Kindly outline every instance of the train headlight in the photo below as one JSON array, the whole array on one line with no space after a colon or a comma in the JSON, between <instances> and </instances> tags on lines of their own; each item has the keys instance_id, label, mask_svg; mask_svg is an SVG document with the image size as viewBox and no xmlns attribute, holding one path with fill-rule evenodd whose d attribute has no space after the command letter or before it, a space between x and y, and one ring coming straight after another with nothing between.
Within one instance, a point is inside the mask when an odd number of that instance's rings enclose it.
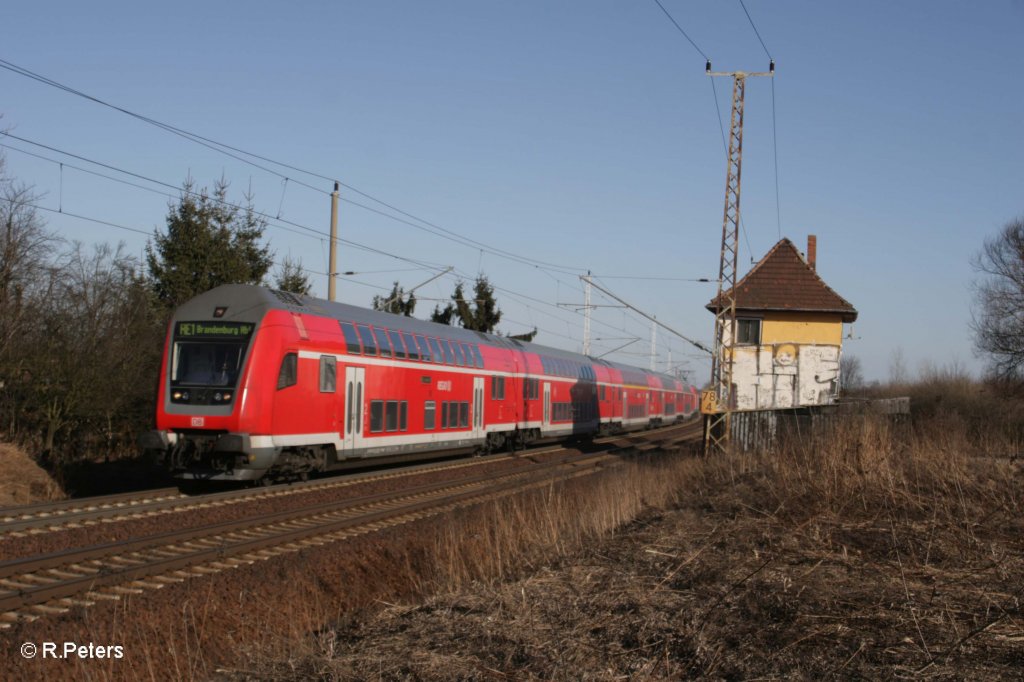
<instances>
[{"instance_id":1,"label":"train headlight","mask_svg":"<svg viewBox=\"0 0 1024 682\"><path fill-rule=\"evenodd\" d=\"M175 400L181 400L182 398L182 392L180 391L174 391L172 394L172 398Z\"/></svg>"},{"instance_id":2,"label":"train headlight","mask_svg":"<svg viewBox=\"0 0 1024 682\"><path fill-rule=\"evenodd\" d=\"M233 394L229 393L224 393L223 396L223 400L226 401L230 401Z\"/></svg>"},{"instance_id":3,"label":"train headlight","mask_svg":"<svg viewBox=\"0 0 1024 682\"><path fill-rule=\"evenodd\" d=\"M223 397L223 395L219 392L218 392L214 394L214 399L217 403L218 402L222 401Z\"/></svg>"}]
</instances>

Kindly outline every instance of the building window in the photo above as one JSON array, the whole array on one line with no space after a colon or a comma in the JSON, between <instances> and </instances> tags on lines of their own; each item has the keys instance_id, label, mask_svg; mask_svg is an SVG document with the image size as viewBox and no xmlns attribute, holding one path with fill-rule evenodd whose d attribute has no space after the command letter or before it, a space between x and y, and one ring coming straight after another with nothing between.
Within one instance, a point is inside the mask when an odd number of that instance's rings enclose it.
<instances>
[{"instance_id":1,"label":"building window","mask_svg":"<svg viewBox=\"0 0 1024 682\"><path fill-rule=\"evenodd\" d=\"M736 343L739 345L760 345L761 333L761 320L750 318L737 318L737 334Z\"/></svg>"}]
</instances>

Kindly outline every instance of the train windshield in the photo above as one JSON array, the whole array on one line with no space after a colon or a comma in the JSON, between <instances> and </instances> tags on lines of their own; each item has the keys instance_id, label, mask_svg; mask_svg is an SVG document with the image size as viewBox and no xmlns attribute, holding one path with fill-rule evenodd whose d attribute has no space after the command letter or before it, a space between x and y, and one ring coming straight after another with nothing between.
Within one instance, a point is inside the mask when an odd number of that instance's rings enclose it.
<instances>
[{"instance_id":1,"label":"train windshield","mask_svg":"<svg viewBox=\"0 0 1024 682\"><path fill-rule=\"evenodd\" d=\"M202 386L235 387L242 368L246 350L254 325L249 323L220 323L198 322L193 323L179 322L176 329L170 372L172 386Z\"/></svg>"}]
</instances>

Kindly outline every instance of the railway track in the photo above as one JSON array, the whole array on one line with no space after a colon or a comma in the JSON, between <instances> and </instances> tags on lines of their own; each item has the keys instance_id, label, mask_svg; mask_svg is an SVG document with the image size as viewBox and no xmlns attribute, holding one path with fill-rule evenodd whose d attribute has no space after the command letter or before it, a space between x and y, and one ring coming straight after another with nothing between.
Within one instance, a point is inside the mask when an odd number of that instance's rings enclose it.
<instances>
[{"instance_id":1,"label":"railway track","mask_svg":"<svg viewBox=\"0 0 1024 682\"><path fill-rule=\"evenodd\" d=\"M678 425L661 430L597 440L610 447L607 451L587 452L551 448L521 455L524 465L511 471L477 473L459 479L429 482L393 491L365 494L327 501L318 498L305 505L257 517L218 522L120 541L67 549L42 555L0 562L0 627L110 600L269 559L286 554L442 514L451 510L572 478L590 475L622 461L621 449L635 449L639 443L663 447L693 438L691 425ZM559 450L561 455L543 457ZM473 461L458 464L467 468Z\"/></svg>"},{"instance_id":2,"label":"railway track","mask_svg":"<svg viewBox=\"0 0 1024 682\"><path fill-rule=\"evenodd\" d=\"M594 473L618 457L608 454L582 454L534 465L529 470L501 475L482 475L452 483L428 484L402 492L371 495L299 509L255 519L216 524L129 541L68 550L43 556L0 563L0 626L49 614L62 613L75 606L90 606L97 601L111 599L243 565L443 513L454 508L570 478Z\"/></svg>"},{"instance_id":3,"label":"railway track","mask_svg":"<svg viewBox=\"0 0 1024 682\"><path fill-rule=\"evenodd\" d=\"M486 463L539 455L556 451L561 448L541 447L513 454L498 454L459 460L422 464L383 471L373 471L301 482L287 483L261 488L237 489L199 495L188 495L173 487L138 492L61 501L0 509L0 538L9 535L13 537L44 533L63 528L75 528L98 524L253 501L257 499L270 499L315 491L349 487L370 482L400 478L429 472L464 469ZM690 439L692 421L655 430L595 439L594 444L636 448L643 451L665 447L676 435L680 441Z\"/></svg>"},{"instance_id":4,"label":"railway track","mask_svg":"<svg viewBox=\"0 0 1024 682\"><path fill-rule=\"evenodd\" d=\"M0 537L44 533L63 528L79 527L178 512L249 502L259 499L272 499L320 490L349 487L374 481L393 479L424 472L452 470L478 465L483 461L496 461L509 458L509 455L492 455L492 459L478 458L474 460L425 464L385 471L376 471L300 482L286 483L260 488L243 488L190 496L173 488L12 508L0 512Z\"/></svg>"}]
</instances>

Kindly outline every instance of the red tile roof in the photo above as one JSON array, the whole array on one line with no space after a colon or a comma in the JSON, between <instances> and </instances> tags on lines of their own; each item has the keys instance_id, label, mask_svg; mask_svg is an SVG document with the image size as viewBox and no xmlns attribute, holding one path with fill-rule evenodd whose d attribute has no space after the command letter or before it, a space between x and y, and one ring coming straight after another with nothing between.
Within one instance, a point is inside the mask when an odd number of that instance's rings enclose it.
<instances>
[{"instance_id":1,"label":"red tile roof","mask_svg":"<svg viewBox=\"0 0 1024 682\"><path fill-rule=\"evenodd\" d=\"M842 321L849 323L856 320L858 312L851 304L826 285L789 239L783 238L738 282L736 300L737 310L750 311L821 312L842 314ZM705 306L713 312L717 309L717 296Z\"/></svg>"}]
</instances>

